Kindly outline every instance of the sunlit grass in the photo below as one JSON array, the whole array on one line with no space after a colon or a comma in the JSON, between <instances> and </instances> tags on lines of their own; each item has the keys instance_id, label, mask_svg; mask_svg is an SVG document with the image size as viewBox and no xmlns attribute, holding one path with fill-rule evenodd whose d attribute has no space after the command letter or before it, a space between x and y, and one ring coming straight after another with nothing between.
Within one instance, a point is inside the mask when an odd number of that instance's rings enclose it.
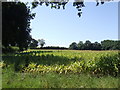
<instances>
[{"instance_id":1,"label":"sunlit grass","mask_svg":"<svg viewBox=\"0 0 120 90\"><path fill-rule=\"evenodd\" d=\"M14 54L3 55L3 60L4 61L0 62L0 67L4 68L3 69L3 88L115 88L119 87L118 83L119 77L119 70L120 60L118 51L92 51L88 50L84 51L76 50L28 50L26 51Z\"/></svg>"},{"instance_id":2,"label":"sunlit grass","mask_svg":"<svg viewBox=\"0 0 120 90\"><path fill-rule=\"evenodd\" d=\"M3 79L2 84L3 88L118 88L118 78L113 77L109 76L97 77L93 77L88 74L89 75L85 74L65 74L49 73L45 74L27 73L17 73L13 72L9 69L5 69L3 75Z\"/></svg>"}]
</instances>

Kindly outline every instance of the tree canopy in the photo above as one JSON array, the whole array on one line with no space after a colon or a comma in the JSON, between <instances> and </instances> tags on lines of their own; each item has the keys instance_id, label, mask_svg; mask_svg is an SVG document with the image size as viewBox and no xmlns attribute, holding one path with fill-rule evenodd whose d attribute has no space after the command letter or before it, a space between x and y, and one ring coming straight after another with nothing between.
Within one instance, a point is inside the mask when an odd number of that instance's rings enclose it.
<instances>
[{"instance_id":1,"label":"tree canopy","mask_svg":"<svg viewBox=\"0 0 120 90\"><path fill-rule=\"evenodd\" d=\"M36 48L38 45L38 41L34 39L32 39L30 44L29 47L32 48Z\"/></svg>"},{"instance_id":2,"label":"tree canopy","mask_svg":"<svg viewBox=\"0 0 120 90\"><path fill-rule=\"evenodd\" d=\"M69 49L76 50L120 50L120 40L105 40L101 41L101 43L96 42L92 43L90 42L92 41L86 40L86 42L84 43L81 41L80 40L78 44L75 42L73 42L73 43L69 45Z\"/></svg>"},{"instance_id":3,"label":"tree canopy","mask_svg":"<svg viewBox=\"0 0 120 90\"><path fill-rule=\"evenodd\" d=\"M30 30L31 32L30 25L30 20L34 18L35 14L33 13L31 13L30 8L26 6L27 5L21 2L3 2L2 5L2 45L6 48L8 48L10 46L17 46L21 49L19 50L23 50L25 48L26 50L31 40L31 39Z\"/></svg>"},{"instance_id":4,"label":"tree canopy","mask_svg":"<svg viewBox=\"0 0 120 90\"><path fill-rule=\"evenodd\" d=\"M38 39L38 43L41 47L42 49L45 44L45 40L43 39Z\"/></svg>"}]
</instances>

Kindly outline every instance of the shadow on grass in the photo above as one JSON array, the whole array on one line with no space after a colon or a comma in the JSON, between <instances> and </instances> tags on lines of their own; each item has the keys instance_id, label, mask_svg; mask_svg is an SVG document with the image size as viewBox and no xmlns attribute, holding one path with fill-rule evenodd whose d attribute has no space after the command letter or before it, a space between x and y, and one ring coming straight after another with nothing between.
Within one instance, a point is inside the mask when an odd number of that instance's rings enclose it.
<instances>
[{"instance_id":1,"label":"shadow on grass","mask_svg":"<svg viewBox=\"0 0 120 90\"><path fill-rule=\"evenodd\" d=\"M55 56L52 54L43 55L39 56L36 56L37 53L50 52L52 51L42 51L44 52L38 51L40 52L35 52L25 53L18 54L18 56L12 55L14 56L3 56L2 58L5 64L8 65L14 64L15 71L19 71L20 70L24 67L29 67L27 66L31 63L35 63L37 65L46 65L48 66L53 65L57 65L55 64L60 65L64 65L62 64L66 65L79 60L82 60L82 58L79 58L75 57L71 59L67 58L68 57L59 56ZM34 53L34 55L32 54Z\"/></svg>"}]
</instances>

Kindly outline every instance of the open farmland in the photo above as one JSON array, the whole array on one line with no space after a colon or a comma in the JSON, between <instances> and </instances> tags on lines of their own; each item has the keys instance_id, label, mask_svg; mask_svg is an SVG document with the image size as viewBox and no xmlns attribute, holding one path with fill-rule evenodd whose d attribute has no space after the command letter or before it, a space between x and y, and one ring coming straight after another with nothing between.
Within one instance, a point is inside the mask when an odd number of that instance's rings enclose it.
<instances>
[{"instance_id":1,"label":"open farmland","mask_svg":"<svg viewBox=\"0 0 120 90\"><path fill-rule=\"evenodd\" d=\"M84 88L115 88L119 87L118 81L119 79L120 64L120 60L118 51L92 51L66 50L27 50L29 51L24 51L19 53L3 55L3 60L0 65L3 69L3 88L9 87L17 88L15 87L27 88L31 87L36 88Z\"/></svg>"}]
</instances>

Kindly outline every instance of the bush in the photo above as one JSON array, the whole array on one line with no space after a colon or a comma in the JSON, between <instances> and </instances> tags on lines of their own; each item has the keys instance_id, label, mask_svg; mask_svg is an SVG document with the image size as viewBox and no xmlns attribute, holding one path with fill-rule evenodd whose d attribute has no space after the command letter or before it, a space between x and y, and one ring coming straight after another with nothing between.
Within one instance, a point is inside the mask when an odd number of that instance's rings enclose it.
<instances>
[{"instance_id":1,"label":"bush","mask_svg":"<svg viewBox=\"0 0 120 90\"><path fill-rule=\"evenodd\" d=\"M6 48L4 47L2 47L2 52L5 53L11 53L18 52L19 51L19 47L17 47L13 46L15 47L11 46Z\"/></svg>"},{"instance_id":2,"label":"bush","mask_svg":"<svg viewBox=\"0 0 120 90\"><path fill-rule=\"evenodd\" d=\"M119 54L114 54L116 55L109 55L103 56L100 58L100 62L99 60L96 65L97 65L97 70L95 71L100 72L103 74L108 75L118 76L119 73L120 75L120 59Z\"/></svg>"}]
</instances>

